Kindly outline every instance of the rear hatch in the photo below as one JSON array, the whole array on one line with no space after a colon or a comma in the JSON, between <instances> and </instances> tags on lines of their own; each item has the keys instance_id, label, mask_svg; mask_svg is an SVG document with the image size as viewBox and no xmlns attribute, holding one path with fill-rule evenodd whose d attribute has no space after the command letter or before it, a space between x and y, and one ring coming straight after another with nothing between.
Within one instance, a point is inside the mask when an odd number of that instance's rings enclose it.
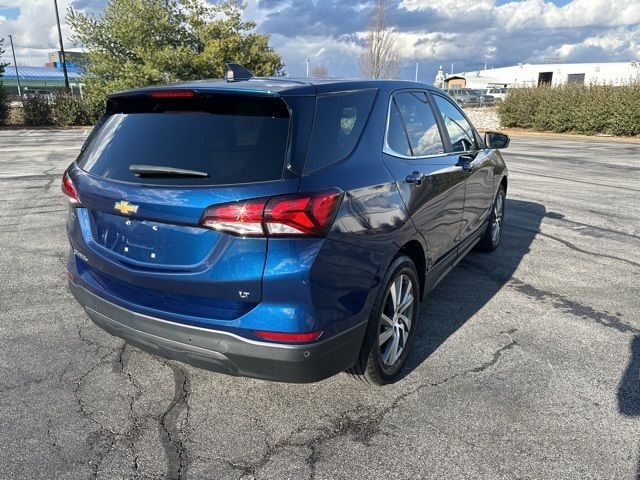
<instances>
[{"instance_id":1,"label":"rear hatch","mask_svg":"<svg viewBox=\"0 0 640 480\"><path fill-rule=\"evenodd\" d=\"M261 280L267 252L267 239L239 236L201 227L202 217L209 207L249 199L297 192L300 178L290 169L292 120L289 106L278 95L186 90L162 90L110 98L108 112L94 131L76 162L68 171L81 203L70 226L71 243L81 259L79 272L84 280L109 298L159 312L211 319L234 319L251 309L261 300Z\"/></svg>"}]
</instances>

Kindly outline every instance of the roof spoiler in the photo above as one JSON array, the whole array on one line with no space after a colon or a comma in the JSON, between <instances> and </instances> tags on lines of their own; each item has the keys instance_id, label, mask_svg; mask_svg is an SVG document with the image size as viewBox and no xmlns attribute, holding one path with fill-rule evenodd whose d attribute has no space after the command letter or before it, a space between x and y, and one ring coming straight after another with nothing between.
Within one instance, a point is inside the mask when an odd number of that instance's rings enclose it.
<instances>
[{"instance_id":1,"label":"roof spoiler","mask_svg":"<svg viewBox=\"0 0 640 480\"><path fill-rule=\"evenodd\" d=\"M225 76L227 82L232 82L248 80L253 78L253 73L249 70L243 66L237 63L226 63L225 66L226 71Z\"/></svg>"}]
</instances>

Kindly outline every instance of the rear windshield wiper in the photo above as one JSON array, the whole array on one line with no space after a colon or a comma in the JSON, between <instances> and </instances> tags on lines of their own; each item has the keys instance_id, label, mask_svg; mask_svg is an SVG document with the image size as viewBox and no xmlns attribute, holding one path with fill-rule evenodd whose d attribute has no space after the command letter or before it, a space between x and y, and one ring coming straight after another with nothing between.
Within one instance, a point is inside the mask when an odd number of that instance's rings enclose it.
<instances>
[{"instance_id":1,"label":"rear windshield wiper","mask_svg":"<svg viewBox=\"0 0 640 480\"><path fill-rule=\"evenodd\" d=\"M172 167L149 165L130 165L129 170L134 174L141 177L188 177L209 178L209 174L206 172L194 170L183 169Z\"/></svg>"}]
</instances>

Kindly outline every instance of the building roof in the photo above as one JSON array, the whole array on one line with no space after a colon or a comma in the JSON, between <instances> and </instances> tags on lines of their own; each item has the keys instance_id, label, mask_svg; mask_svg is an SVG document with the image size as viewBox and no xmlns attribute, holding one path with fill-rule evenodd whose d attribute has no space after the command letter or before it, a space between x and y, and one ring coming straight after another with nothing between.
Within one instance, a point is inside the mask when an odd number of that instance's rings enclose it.
<instances>
[{"instance_id":1,"label":"building roof","mask_svg":"<svg viewBox=\"0 0 640 480\"><path fill-rule=\"evenodd\" d=\"M18 66L18 73L21 80L40 80L44 81L51 80L64 80L64 74L62 69L46 67ZM82 82L82 70L76 69L68 68L68 76L70 81L75 82ZM5 67L4 75L0 78L5 78L14 81L16 80L15 67L11 65Z\"/></svg>"}]
</instances>

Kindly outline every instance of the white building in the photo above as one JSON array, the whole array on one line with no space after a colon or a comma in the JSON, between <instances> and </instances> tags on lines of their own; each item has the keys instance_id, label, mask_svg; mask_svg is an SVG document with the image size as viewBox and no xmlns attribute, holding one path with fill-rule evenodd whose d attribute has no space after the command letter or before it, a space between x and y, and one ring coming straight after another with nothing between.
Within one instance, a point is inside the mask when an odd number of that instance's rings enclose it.
<instances>
[{"instance_id":1,"label":"white building","mask_svg":"<svg viewBox=\"0 0 640 480\"><path fill-rule=\"evenodd\" d=\"M632 62L544 64L521 64L514 66L449 75L445 82L447 88L485 88L491 86L513 87L518 86L535 86L542 84L560 85L568 83L591 84L610 84L619 85L635 81L640 81L640 61L630 61Z\"/></svg>"}]
</instances>

